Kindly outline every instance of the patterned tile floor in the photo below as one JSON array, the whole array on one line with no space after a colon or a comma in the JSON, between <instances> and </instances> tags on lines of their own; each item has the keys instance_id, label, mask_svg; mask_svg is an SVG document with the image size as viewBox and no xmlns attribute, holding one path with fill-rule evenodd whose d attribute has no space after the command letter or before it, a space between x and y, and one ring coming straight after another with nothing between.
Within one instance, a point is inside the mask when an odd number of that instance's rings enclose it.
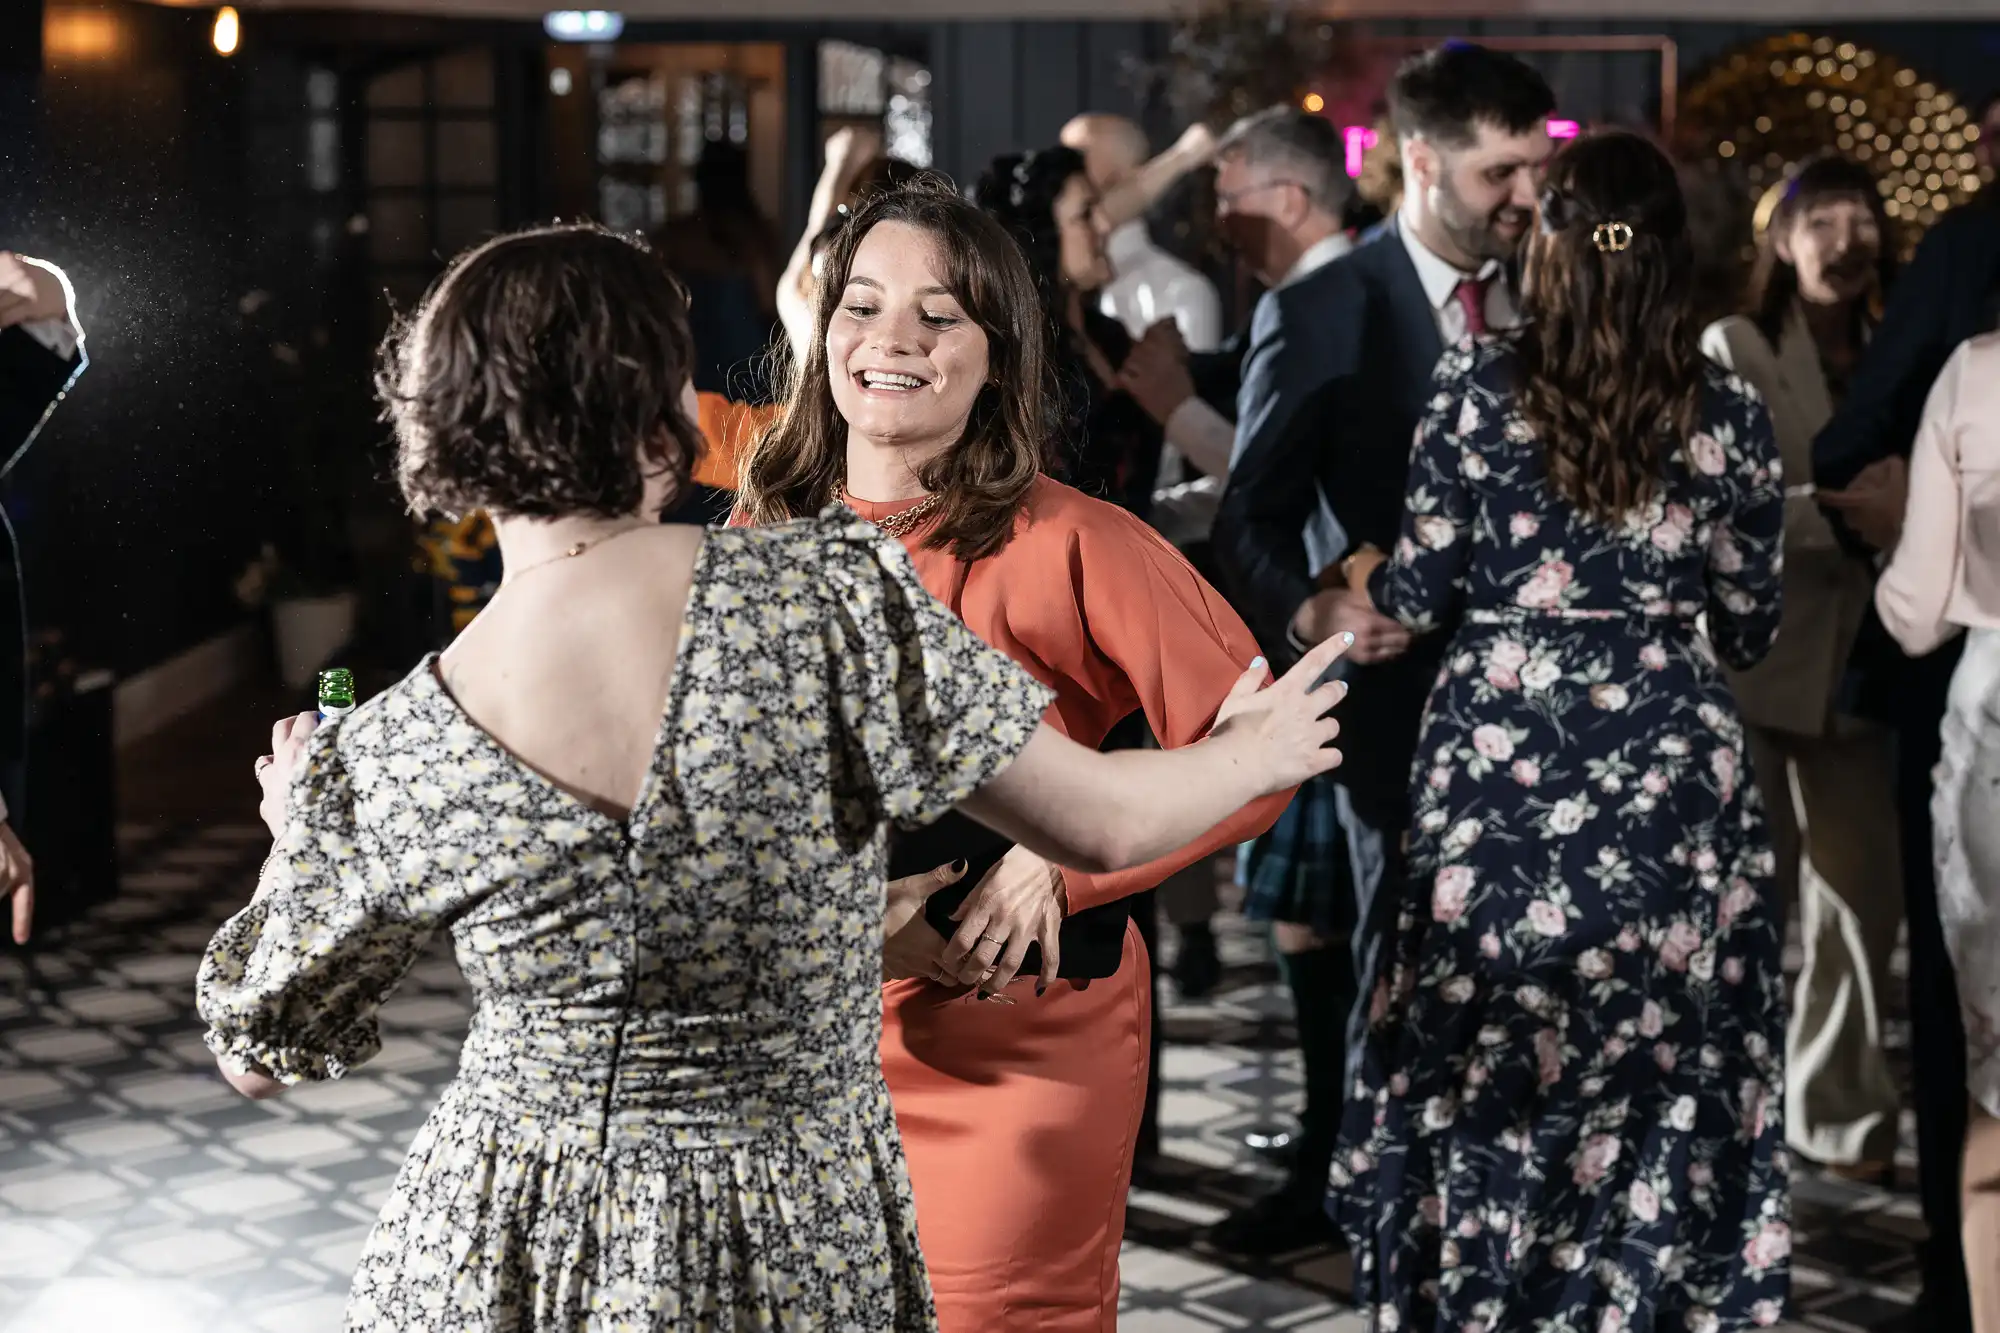
<instances>
[{"instance_id":1,"label":"patterned tile floor","mask_svg":"<svg viewBox=\"0 0 2000 1333\"><path fill-rule=\"evenodd\" d=\"M357 1076L258 1105L239 1099L216 1076L191 1012L191 976L212 927L242 901L265 844L257 826L159 824L124 828L124 895L24 969L18 956L0 960L0 1333L142 1330L146 1333L320 1333L337 1329L347 1275L408 1143L452 1069L467 1014L460 979L447 953L425 958L384 1012L384 1053ZM1280 1123L1299 1086L1286 1009L1259 939L1228 915L1221 922L1226 981L1208 1002L1167 1006L1163 1115L1168 1163L1162 1181L1134 1193L1124 1261L1126 1331L1284 1330L1288 1333L1362 1333L1364 1325L1343 1303L1350 1275L1345 1257L1315 1250L1251 1265L1203 1249L1198 1230L1258 1190L1262 1170L1242 1143L1245 1130ZM1914 1287L1909 1245L1921 1228L1912 1198L1808 1179L1797 1190L1802 1255L1795 1289L1801 1327L1846 1332L1899 1327Z\"/></svg>"}]
</instances>

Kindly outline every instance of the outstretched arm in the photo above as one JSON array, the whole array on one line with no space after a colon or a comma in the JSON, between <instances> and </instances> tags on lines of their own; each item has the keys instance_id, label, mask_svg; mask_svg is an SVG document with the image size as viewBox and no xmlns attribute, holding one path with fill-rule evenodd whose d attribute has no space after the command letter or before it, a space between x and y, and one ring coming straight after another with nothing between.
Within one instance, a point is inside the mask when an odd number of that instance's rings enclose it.
<instances>
[{"instance_id":1,"label":"outstretched arm","mask_svg":"<svg viewBox=\"0 0 2000 1333\"><path fill-rule=\"evenodd\" d=\"M959 806L965 814L1052 862L1101 874L1151 862L1185 845L1259 798L1289 789L1339 764L1339 752L1328 747L1339 727L1326 713L1346 694L1343 682L1314 686L1347 647L1336 638L1320 645L1275 684L1259 689L1269 676L1261 660L1233 688L1208 738L1178 750L1096 752L1074 742L1043 722L1017 758Z\"/></svg>"},{"instance_id":2,"label":"outstretched arm","mask_svg":"<svg viewBox=\"0 0 2000 1333\"><path fill-rule=\"evenodd\" d=\"M1124 180L1104 192L1099 207L1107 225L1114 228L1143 215L1184 176L1207 165L1213 158L1216 144L1215 135L1204 125L1198 124L1189 128L1174 145L1146 162Z\"/></svg>"},{"instance_id":3,"label":"outstretched arm","mask_svg":"<svg viewBox=\"0 0 2000 1333\"><path fill-rule=\"evenodd\" d=\"M795 357L801 356L812 336L813 314L811 269L814 243L864 167L882 154L882 139L878 132L844 128L827 139L824 166L811 199L805 227L777 284L776 309Z\"/></svg>"}]
</instances>

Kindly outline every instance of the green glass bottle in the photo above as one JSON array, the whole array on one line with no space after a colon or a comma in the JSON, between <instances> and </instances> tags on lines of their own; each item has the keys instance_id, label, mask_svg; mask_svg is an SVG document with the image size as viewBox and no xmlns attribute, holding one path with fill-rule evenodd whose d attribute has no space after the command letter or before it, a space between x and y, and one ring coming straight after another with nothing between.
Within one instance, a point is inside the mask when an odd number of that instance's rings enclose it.
<instances>
[{"instance_id":1,"label":"green glass bottle","mask_svg":"<svg viewBox=\"0 0 2000 1333\"><path fill-rule=\"evenodd\" d=\"M355 711L353 672L345 668L332 668L319 672L317 690L319 716L323 722L333 720Z\"/></svg>"}]
</instances>

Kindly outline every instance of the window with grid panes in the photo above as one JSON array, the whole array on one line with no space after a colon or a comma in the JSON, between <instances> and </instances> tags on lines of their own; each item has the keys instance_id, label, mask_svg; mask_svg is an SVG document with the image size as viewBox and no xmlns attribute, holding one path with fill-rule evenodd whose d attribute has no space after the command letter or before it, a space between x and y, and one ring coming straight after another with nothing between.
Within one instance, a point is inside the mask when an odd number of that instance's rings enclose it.
<instances>
[{"instance_id":1,"label":"window with grid panes","mask_svg":"<svg viewBox=\"0 0 2000 1333\"><path fill-rule=\"evenodd\" d=\"M819 43L819 125L822 142L842 127L865 125L880 130L888 154L925 167L932 161L930 86L930 71L919 62L851 42L831 40Z\"/></svg>"},{"instance_id":2,"label":"window with grid panes","mask_svg":"<svg viewBox=\"0 0 2000 1333\"><path fill-rule=\"evenodd\" d=\"M466 49L407 64L374 77L364 96L367 251L375 287L387 293L394 310L413 307L430 281L453 256L495 232L499 225L499 171L493 57L487 49Z\"/></svg>"}]
</instances>

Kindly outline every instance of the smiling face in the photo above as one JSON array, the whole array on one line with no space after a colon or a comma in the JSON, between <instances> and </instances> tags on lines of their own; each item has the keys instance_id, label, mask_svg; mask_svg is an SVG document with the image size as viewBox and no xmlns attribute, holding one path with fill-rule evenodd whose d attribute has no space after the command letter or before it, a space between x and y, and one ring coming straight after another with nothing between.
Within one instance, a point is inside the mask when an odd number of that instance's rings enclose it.
<instances>
[{"instance_id":1,"label":"smiling face","mask_svg":"<svg viewBox=\"0 0 2000 1333\"><path fill-rule=\"evenodd\" d=\"M1534 222L1541 172L1554 148L1544 123L1538 122L1528 132L1518 134L1484 121L1476 121L1471 145L1450 148L1418 139L1406 147L1406 177L1415 183L1424 206L1419 238L1441 255L1456 262L1512 259Z\"/></svg>"},{"instance_id":2,"label":"smiling face","mask_svg":"<svg viewBox=\"0 0 2000 1333\"><path fill-rule=\"evenodd\" d=\"M1779 258L1794 266L1800 298L1813 305L1840 305L1868 296L1876 275L1883 239L1870 201L1858 195L1830 194L1817 197L1801 206L1773 238Z\"/></svg>"},{"instance_id":3,"label":"smiling face","mask_svg":"<svg viewBox=\"0 0 2000 1333\"><path fill-rule=\"evenodd\" d=\"M851 434L868 444L912 450L912 467L959 440L989 374L988 337L946 285L944 257L931 233L903 222L884 221L870 230L857 246L839 305L828 322L825 346L830 392Z\"/></svg>"}]
</instances>

